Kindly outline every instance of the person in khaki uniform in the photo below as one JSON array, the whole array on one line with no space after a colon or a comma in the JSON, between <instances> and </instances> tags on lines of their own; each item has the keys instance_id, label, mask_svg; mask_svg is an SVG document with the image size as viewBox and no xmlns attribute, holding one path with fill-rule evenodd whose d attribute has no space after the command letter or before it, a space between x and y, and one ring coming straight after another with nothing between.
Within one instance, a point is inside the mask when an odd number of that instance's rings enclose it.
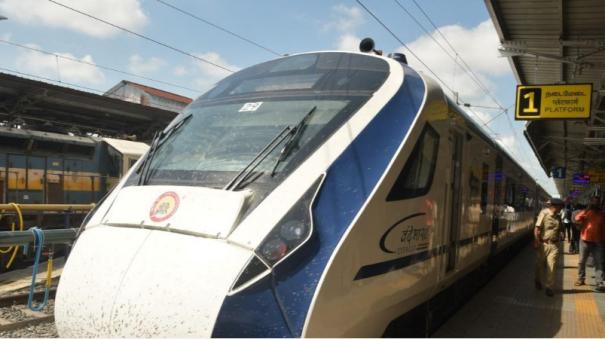
<instances>
[{"instance_id":1,"label":"person in khaki uniform","mask_svg":"<svg viewBox=\"0 0 605 339\"><path fill-rule=\"evenodd\" d=\"M543 209L538 215L534 230L534 245L537 253L535 283L536 289L541 289L544 281L546 295L553 296L553 292L559 255L559 249L558 244L563 231L562 224L560 217L560 211L564 205L562 200L558 199L552 199L547 202L547 208ZM544 279L544 269L546 266L546 279Z\"/></svg>"}]
</instances>

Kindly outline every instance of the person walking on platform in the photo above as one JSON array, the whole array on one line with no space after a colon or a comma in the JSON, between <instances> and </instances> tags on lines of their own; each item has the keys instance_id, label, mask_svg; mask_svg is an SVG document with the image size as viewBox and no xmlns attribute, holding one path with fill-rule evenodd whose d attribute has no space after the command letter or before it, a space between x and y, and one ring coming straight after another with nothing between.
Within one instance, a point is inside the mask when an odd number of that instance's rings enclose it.
<instances>
[{"instance_id":1,"label":"person walking on platform","mask_svg":"<svg viewBox=\"0 0 605 339\"><path fill-rule=\"evenodd\" d=\"M579 247L580 231L581 223L577 222L575 218L586 206L580 204L576 204L572 213L571 222L572 220L572 236L570 246L570 254L579 254Z\"/></svg>"},{"instance_id":2,"label":"person walking on platform","mask_svg":"<svg viewBox=\"0 0 605 339\"><path fill-rule=\"evenodd\" d=\"M591 198L588 208L582 211L576 215L575 220L581 223L580 234L580 253L578 265L578 279L575 284L577 286L585 285L586 267L586 262L589 255L592 254L594 262L595 274L595 291L605 292L605 287L603 283L603 232L605 232L605 215L600 208L600 198L595 196Z\"/></svg>"},{"instance_id":3,"label":"person walking on platform","mask_svg":"<svg viewBox=\"0 0 605 339\"><path fill-rule=\"evenodd\" d=\"M564 207L561 211L561 218L564 228L564 236L561 240L567 240L571 245L572 233L572 222L571 218L572 214L572 207L568 200Z\"/></svg>"},{"instance_id":4,"label":"person walking on platform","mask_svg":"<svg viewBox=\"0 0 605 339\"><path fill-rule=\"evenodd\" d=\"M552 297L554 294L553 290L555 282L556 272L556 268L558 264L559 252L558 243L563 231L560 216L560 212L563 206L563 201L559 199L554 198L547 201L547 207L541 211L538 215L534 230L534 247L536 248L537 256L535 271L535 285L536 289L542 289L543 282L545 282L545 291L546 295ZM546 265L546 279L544 279L544 269Z\"/></svg>"}]
</instances>

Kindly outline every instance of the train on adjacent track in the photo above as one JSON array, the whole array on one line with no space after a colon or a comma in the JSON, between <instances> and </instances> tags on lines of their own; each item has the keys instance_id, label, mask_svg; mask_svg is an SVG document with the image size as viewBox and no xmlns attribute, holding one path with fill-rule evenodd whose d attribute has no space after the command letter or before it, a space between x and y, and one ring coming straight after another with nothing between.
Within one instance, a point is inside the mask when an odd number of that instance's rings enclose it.
<instances>
[{"instance_id":1,"label":"train on adjacent track","mask_svg":"<svg viewBox=\"0 0 605 339\"><path fill-rule=\"evenodd\" d=\"M382 335L392 322L427 301L531 232L534 216L548 196L522 168L445 94L436 82L408 66L400 56L385 57L369 53L337 52L311 52L280 58L248 68L227 77L193 103L155 139L147 154L88 217L65 267L58 287L55 314L57 328L61 336L153 336L280 337L284 336L373 337Z\"/></svg>"},{"instance_id":2,"label":"train on adjacent track","mask_svg":"<svg viewBox=\"0 0 605 339\"><path fill-rule=\"evenodd\" d=\"M92 136L81 136L65 131L50 131L34 130L45 126L11 125L5 124L0 125L0 204L14 204L39 205L37 211L22 211L0 210L0 230L21 230L36 226L47 228L70 228L79 226L86 214L81 208L72 208L74 204L94 204L117 184L119 180L147 149L147 145L142 142ZM29 264L29 252L20 255L21 251L2 249L0 255L0 272ZM56 254L63 254L64 245L58 245L53 248ZM57 206L48 212L43 208L54 204L64 205L62 210Z\"/></svg>"},{"instance_id":3,"label":"train on adjacent track","mask_svg":"<svg viewBox=\"0 0 605 339\"><path fill-rule=\"evenodd\" d=\"M0 203L47 204L78 204L95 203L109 191L148 148L146 144L139 142L90 136L80 136L61 133L31 130L26 126L10 127L0 125Z\"/></svg>"}]
</instances>

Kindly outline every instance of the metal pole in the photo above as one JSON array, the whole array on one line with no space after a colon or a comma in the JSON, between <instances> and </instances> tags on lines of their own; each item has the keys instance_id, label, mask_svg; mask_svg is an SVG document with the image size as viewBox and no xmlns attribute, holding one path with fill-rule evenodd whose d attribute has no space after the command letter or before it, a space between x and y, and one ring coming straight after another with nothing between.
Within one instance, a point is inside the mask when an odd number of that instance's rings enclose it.
<instances>
[{"instance_id":1,"label":"metal pole","mask_svg":"<svg viewBox=\"0 0 605 339\"><path fill-rule=\"evenodd\" d=\"M0 246L23 245L34 242L34 237L32 231L2 231L0 234ZM44 244L71 243L75 238L78 228L70 228L68 229L59 229L43 230L44 234Z\"/></svg>"},{"instance_id":2,"label":"metal pole","mask_svg":"<svg viewBox=\"0 0 605 339\"><path fill-rule=\"evenodd\" d=\"M86 211L90 210L94 208L95 204L17 204L21 211ZM0 204L0 211L15 211L14 206L9 204Z\"/></svg>"}]
</instances>

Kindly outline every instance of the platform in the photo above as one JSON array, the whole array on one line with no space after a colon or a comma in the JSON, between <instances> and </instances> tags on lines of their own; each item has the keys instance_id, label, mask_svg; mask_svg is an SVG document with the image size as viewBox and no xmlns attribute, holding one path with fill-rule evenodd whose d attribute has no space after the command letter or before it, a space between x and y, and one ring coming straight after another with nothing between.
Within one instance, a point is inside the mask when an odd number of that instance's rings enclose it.
<instances>
[{"instance_id":1,"label":"platform","mask_svg":"<svg viewBox=\"0 0 605 339\"><path fill-rule=\"evenodd\" d=\"M577 265L578 255L567 254L568 244L564 243L565 253L559 263L557 281L558 286L553 297L546 296L543 290L539 291L534 288L534 264L535 256L533 248L529 246L521 251L517 256L449 320L434 333L433 337L605 337L605 293L596 293L592 291L594 284L594 271L592 267L587 267L587 285L579 287L573 286L577 276Z\"/></svg>"}]
</instances>

